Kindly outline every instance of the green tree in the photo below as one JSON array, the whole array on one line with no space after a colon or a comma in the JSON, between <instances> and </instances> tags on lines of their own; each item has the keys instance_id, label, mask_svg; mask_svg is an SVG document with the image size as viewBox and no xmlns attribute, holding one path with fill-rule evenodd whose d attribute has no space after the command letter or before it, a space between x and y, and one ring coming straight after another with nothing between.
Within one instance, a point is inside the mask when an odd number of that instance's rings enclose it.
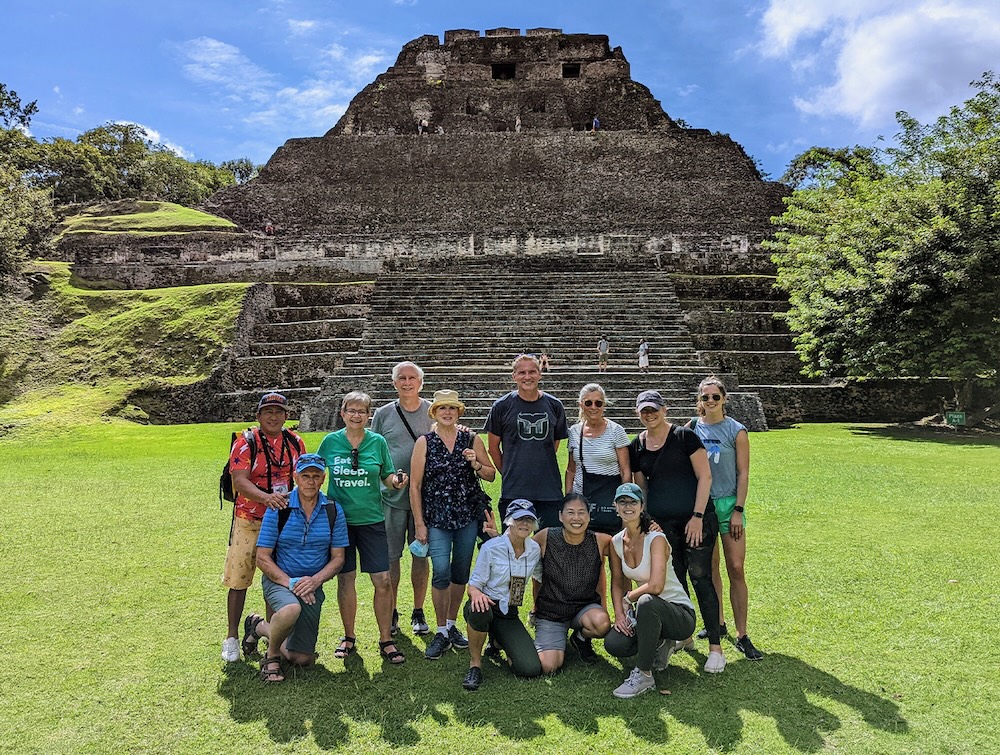
<instances>
[{"instance_id":1,"label":"green tree","mask_svg":"<svg viewBox=\"0 0 1000 755\"><path fill-rule=\"evenodd\" d=\"M922 125L905 113L896 114L901 128L896 145L881 152L866 149L809 151L792 162L809 182L786 199L786 211L777 219L776 239L768 244L778 268L778 286L788 293L791 306L787 316L806 374L825 377L912 376L922 378L945 377L953 382L957 406L968 409L975 382L995 383L1000 362L1000 84L991 73L971 85L979 92L932 124Z\"/></svg>"},{"instance_id":2,"label":"green tree","mask_svg":"<svg viewBox=\"0 0 1000 755\"><path fill-rule=\"evenodd\" d=\"M230 172L235 180L236 184L243 184L256 177L259 171L262 166L256 165L248 158L244 157L231 160L223 161L219 167Z\"/></svg>"},{"instance_id":3,"label":"green tree","mask_svg":"<svg viewBox=\"0 0 1000 755\"><path fill-rule=\"evenodd\" d=\"M0 82L0 121L5 129L14 129L27 128L31 119L38 111L36 100L23 105L19 96L15 91Z\"/></svg>"}]
</instances>

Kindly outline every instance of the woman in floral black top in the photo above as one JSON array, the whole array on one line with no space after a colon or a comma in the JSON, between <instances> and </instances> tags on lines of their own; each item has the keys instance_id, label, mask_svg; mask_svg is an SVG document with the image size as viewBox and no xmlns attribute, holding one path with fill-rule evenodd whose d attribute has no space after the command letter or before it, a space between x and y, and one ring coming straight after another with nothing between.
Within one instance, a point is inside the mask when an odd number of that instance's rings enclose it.
<instances>
[{"instance_id":1,"label":"woman in floral black top","mask_svg":"<svg viewBox=\"0 0 1000 755\"><path fill-rule=\"evenodd\" d=\"M437 620L437 633L424 654L429 659L438 659L451 647L468 648L468 641L456 627L455 622L469 577L479 525L479 478L491 481L495 479L496 471L480 438L465 430L459 431L455 425L466 408L454 390L436 391L428 413L437 424L431 432L417 439L411 460L410 501L414 519L416 540L427 545L432 565L432 598Z\"/></svg>"}]
</instances>

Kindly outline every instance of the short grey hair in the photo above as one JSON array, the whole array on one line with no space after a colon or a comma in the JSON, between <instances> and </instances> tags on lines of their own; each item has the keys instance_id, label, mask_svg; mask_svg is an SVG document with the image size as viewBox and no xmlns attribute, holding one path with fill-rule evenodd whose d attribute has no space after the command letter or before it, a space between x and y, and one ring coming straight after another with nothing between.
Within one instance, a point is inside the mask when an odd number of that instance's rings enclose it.
<instances>
[{"instance_id":1,"label":"short grey hair","mask_svg":"<svg viewBox=\"0 0 1000 755\"><path fill-rule=\"evenodd\" d=\"M401 361L392 368L391 375L393 382L397 379L401 370L405 367L413 367L417 373L420 380L423 381L424 377L424 370L412 361Z\"/></svg>"},{"instance_id":2,"label":"short grey hair","mask_svg":"<svg viewBox=\"0 0 1000 755\"><path fill-rule=\"evenodd\" d=\"M371 411L372 399L367 393L360 391L351 391L344 396L341 403L341 411L345 410L350 403L359 403L364 404L367 410Z\"/></svg>"},{"instance_id":3,"label":"short grey hair","mask_svg":"<svg viewBox=\"0 0 1000 755\"><path fill-rule=\"evenodd\" d=\"M600 384L594 383L588 383L581 388L578 399L579 403L583 402L584 398L587 394L595 392L599 393L606 406L608 405L608 402L605 390ZM583 423L585 415L582 407L580 407L578 420Z\"/></svg>"}]
</instances>

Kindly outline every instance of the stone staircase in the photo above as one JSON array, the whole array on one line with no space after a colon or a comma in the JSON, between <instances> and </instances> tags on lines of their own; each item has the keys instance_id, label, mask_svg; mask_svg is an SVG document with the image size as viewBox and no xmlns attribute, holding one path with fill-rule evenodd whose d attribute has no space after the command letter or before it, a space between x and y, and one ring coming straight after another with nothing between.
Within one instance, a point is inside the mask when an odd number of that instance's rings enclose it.
<instances>
[{"instance_id":1,"label":"stone staircase","mask_svg":"<svg viewBox=\"0 0 1000 755\"><path fill-rule=\"evenodd\" d=\"M258 400L263 392L276 389L288 397L294 409L301 407L318 394L325 379L344 365L344 360L358 351L369 308L368 300L374 287L371 282L343 284L273 284L273 303L252 324L247 346L231 360L225 385L229 389L215 394L216 402L222 409L222 419L238 421L252 417Z\"/></svg>"},{"instance_id":2,"label":"stone staircase","mask_svg":"<svg viewBox=\"0 0 1000 755\"><path fill-rule=\"evenodd\" d=\"M392 365L407 358L425 369L425 396L442 387L457 390L468 408L462 421L480 429L494 400L514 388L510 378L512 358L523 352L549 354L552 369L544 375L542 388L563 400L570 418L576 419L578 390L589 381L604 385L611 405L607 414L633 432L641 429L633 409L635 396L643 389L656 388L665 396L672 419L685 420L694 414L694 393L701 378L717 370L705 365L694 346L668 272L624 269L592 259L571 270L518 270L471 262L459 268L431 273L406 270L379 277L370 297L368 318L356 353L344 354L320 393L303 409L302 428L310 431L337 427L340 397L349 390L366 390L378 407L396 398L390 377ZM723 374L733 394L732 413L755 429L767 429L757 396L740 393L736 374ZM596 343L602 332L612 345L608 372L597 372ZM638 372L637 349L641 336L651 343L651 375Z\"/></svg>"}]
</instances>

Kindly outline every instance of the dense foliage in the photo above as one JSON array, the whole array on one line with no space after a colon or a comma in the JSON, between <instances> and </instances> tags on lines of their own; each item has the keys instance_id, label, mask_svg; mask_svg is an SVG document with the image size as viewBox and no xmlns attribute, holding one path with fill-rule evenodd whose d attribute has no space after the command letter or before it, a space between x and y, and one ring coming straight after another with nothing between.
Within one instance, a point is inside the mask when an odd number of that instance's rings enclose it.
<instances>
[{"instance_id":1,"label":"dense foliage","mask_svg":"<svg viewBox=\"0 0 1000 755\"><path fill-rule=\"evenodd\" d=\"M814 148L795 159L785 177L798 187L786 201L787 209L775 222L780 227L769 246L778 267L778 285L789 294L791 307L787 317L807 374L828 377L904 376L949 378L954 384L958 406L966 408L975 381L994 382L1000 360L1000 82L990 73L972 85L978 93L928 126L900 111L896 116L901 130L894 146L880 151L863 148L835 150Z\"/></svg>"}]
</instances>

